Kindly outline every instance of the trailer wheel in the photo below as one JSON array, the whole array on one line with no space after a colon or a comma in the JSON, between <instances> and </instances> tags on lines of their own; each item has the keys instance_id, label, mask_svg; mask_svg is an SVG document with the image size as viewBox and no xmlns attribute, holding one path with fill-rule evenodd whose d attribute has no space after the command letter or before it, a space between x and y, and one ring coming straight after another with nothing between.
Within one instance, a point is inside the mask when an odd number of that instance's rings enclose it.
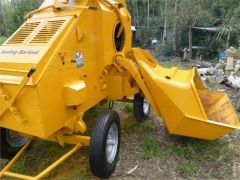
<instances>
[{"instance_id":1,"label":"trailer wheel","mask_svg":"<svg viewBox=\"0 0 240 180\"><path fill-rule=\"evenodd\" d=\"M135 94L134 98L133 107L134 115L136 120L138 121L142 121L147 119L150 113L150 107L151 109L149 102L145 99L147 98L145 98L139 94Z\"/></svg>"},{"instance_id":2,"label":"trailer wheel","mask_svg":"<svg viewBox=\"0 0 240 180\"><path fill-rule=\"evenodd\" d=\"M90 142L89 153L89 158L90 168L93 174L98 177L103 178L108 178L114 172L118 159L119 150L120 146L120 140L121 136L120 129L120 120L118 115L115 111L109 110L104 110L97 118L96 123L93 129Z\"/></svg>"},{"instance_id":3,"label":"trailer wheel","mask_svg":"<svg viewBox=\"0 0 240 180\"><path fill-rule=\"evenodd\" d=\"M0 128L0 158L4 159L8 159L13 157L13 156L31 139L27 137L23 137L14 135L12 131L8 129L2 128Z\"/></svg>"}]
</instances>

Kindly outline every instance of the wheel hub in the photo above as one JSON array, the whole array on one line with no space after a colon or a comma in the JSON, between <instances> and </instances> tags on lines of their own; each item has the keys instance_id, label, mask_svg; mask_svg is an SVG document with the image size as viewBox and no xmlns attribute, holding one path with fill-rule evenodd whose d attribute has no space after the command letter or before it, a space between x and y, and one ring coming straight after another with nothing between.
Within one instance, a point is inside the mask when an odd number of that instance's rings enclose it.
<instances>
[{"instance_id":1,"label":"wheel hub","mask_svg":"<svg viewBox=\"0 0 240 180\"><path fill-rule=\"evenodd\" d=\"M114 160L117 153L118 147L118 129L116 124L114 124L116 123L112 124L109 130L107 138L106 147L106 155L108 163L110 163L111 164Z\"/></svg>"},{"instance_id":2,"label":"wheel hub","mask_svg":"<svg viewBox=\"0 0 240 180\"><path fill-rule=\"evenodd\" d=\"M144 98L143 105L143 111L144 115L148 115L150 107L150 106L149 102L145 99Z\"/></svg>"}]
</instances>

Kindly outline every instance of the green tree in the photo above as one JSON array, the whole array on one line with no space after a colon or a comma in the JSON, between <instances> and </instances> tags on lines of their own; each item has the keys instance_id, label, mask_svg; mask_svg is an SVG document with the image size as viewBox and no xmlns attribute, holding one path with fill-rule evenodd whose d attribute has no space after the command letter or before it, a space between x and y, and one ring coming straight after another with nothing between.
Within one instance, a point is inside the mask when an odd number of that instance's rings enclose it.
<instances>
[{"instance_id":1,"label":"green tree","mask_svg":"<svg viewBox=\"0 0 240 180\"><path fill-rule=\"evenodd\" d=\"M210 2L207 0L181 0L180 5L180 10L179 8L181 20L180 24L189 28L188 36L189 46L189 57L191 60L192 56L192 28L195 26L203 26L208 25L206 26L212 25L210 24L214 22L214 18L211 13L209 7Z\"/></svg>"},{"instance_id":2,"label":"green tree","mask_svg":"<svg viewBox=\"0 0 240 180\"><path fill-rule=\"evenodd\" d=\"M39 5L44 1L42 0L30 0L32 1L26 0L14 0L16 1L12 1L9 3L4 4L2 16L0 10L0 22L2 17L2 24L1 22L0 25L4 26L4 31L3 29L2 35L8 36L10 35L25 21L24 16L29 12L39 7ZM0 0L1 3L2 0ZM1 30L1 26L0 29Z\"/></svg>"},{"instance_id":3,"label":"green tree","mask_svg":"<svg viewBox=\"0 0 240 180\"><path fill-rule=\"evenodd\" d=\"M223 39L226 39L226 48L228 48L233 45L233 46L237 44L238 46L237 37L239 40L240 34L239 36L240 28L240 1L238 0L214 0L214 2L215 16L219 18L219 26L220 28L218 33L217 34L216 38L217 42L219 42Z\"/></svg>"},{"instance_id":4,"label":"green tree","mask_svg":"<svg viewBox=\"0 0 240 180\"><path fill-rule=\"evenodd\" d=\"M3 36L4 29L3 16L3 10L2 1L0 0L0 36Z\"/></svg>"}]
</instances>

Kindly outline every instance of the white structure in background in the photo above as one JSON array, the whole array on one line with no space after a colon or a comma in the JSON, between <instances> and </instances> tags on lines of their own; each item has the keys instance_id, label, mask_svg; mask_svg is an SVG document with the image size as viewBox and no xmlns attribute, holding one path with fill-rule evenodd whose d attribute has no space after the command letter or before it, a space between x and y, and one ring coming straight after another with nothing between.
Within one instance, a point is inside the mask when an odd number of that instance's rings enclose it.
<instances>
[{"instance_id":1,"label":"white structure in background","mask_svg":"<svg viewBox=\"0 0 240 180\"><path fill-rule=\"evenodd\" d=\"M234 77L234 72L231 72L231 75L227 78L229 79L227 79L231 86L235 88L240 88L240 78L235 76Z\"/></svg>"},{"instance_id":2,"label":"white structure in background","mask_svg":"<svg viewBox=\"0 0 240 180\"><path fill-rule=\"evenodd\" d=\"M234 73L238 73L240 70L240 60L238 60L234 70Z\"/></svg>"},{"instance_id":3,"label":"white structure in background","mask_svg":"<svg viewBox=\"0 0 240 180\"><path fill-rule=\"evenodd\" d=\"M152 45L157 45L158 41L157 39L153 39L151 42Z\"/></svg>"},{"instance_id":4,"label":"white structure in background","mask_svg":"<svg viewBox=\"0 0 240 180\"><path fill-rule=\"evenodd\" d=\"M183 61L187 61L189 57L189 52L190 50L185 47L183 50Z\"/></svg>"},{"instance_id":5,"label":"white structure in background","mask_svg":"<svg viewBox=\"0 0 240 180\"><path fill-rule=\"evenodd\" d=\"M132 32L136 32L136 27L135 26L131 26L131 30Z\"/></svg>"}]
</instances>

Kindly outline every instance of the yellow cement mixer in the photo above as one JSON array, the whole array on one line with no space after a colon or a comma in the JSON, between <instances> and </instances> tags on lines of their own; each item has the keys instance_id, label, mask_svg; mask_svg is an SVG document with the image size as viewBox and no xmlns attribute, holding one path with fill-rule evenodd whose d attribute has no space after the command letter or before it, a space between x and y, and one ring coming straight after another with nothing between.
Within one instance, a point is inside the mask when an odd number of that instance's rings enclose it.
<instances>
[{"instance_id":1,"label":"yellow cement mixer","mask_svg":"<svg viewBox=\"0 0 240 180\"><path fill-rule=\"evenodd\" d=\"M240 129L239 121L227 95L223 93L209 92L205 89L195 69L189 70L181 70L175 67L168 69L159 66L157 62L147 51L137 48L132 48L131 19L124 0L46 0L39 8L27 14L25 23L0 47L0 111L1 143L0 152L1 158L14 157L0 172L0 178L6 176L23 179L40 179L83 146L89 146L89 159L90 167L94 175L103 178L109 177L114 171L118 158L120 143L120 122L118 114L111 110L106 110L98 115L90 138L86 134L87 126L82 119L85 112L99 103L111 100L129 100L129 97L134 96L133 103L134 114L137 120L145 119L149 112L150 105L157 115L162 117L170 134L185 136L209 140L213 140L226 134L236 129ZM30 144L33 138L55 141L62 145L67 144L74 144L73 148L50 166L34 177L16 173L10 172L11 168Z\"/></svg>"}]
</instances>

